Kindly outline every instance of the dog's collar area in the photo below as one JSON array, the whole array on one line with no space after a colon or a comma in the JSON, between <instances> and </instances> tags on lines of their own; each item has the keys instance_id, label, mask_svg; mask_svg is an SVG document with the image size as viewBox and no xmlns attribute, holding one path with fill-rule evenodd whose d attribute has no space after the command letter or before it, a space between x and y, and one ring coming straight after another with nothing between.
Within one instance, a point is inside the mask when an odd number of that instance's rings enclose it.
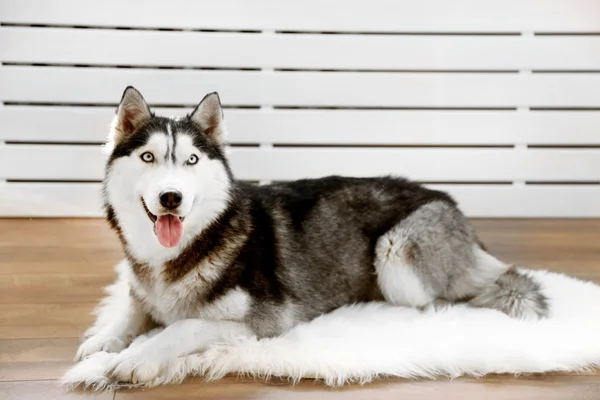
<instances>
[{"instance_id":1,"label":"dog's collar area","mask_svg":"<svg viewBox=\"0 0 600 400\"><path fill-rule=\"evenodd\" d=\"M151 213L146 204L143 198L144 197L140 197L141 202L146 213L149 218L153 224L157 221L158 217L152 213ZM186 217L178 216L177 216L182 223Z\"/></svg>"}]
</instances>

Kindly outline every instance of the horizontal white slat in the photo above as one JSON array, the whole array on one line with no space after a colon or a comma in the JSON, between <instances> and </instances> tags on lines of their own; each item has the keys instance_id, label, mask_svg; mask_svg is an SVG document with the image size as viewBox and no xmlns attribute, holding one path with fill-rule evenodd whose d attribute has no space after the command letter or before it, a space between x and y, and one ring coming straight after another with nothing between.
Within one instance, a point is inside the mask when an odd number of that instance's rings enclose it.
<instances>
[{"instance_id":1,"label":"horizontal white slat","mask_svg":"<svg viewBox=\"0 0 600 400\"><path fill-rule=\"evenodd\" d=\"M71 146L63 145L55 146L33 145L2 145L0 149L0 180L6 179L41 180L99 180L103 178L103 171L105 158L100 146Z\"/></svg>"},{"instance_id":2,"label":"horizontal white slat","mask_svg":"<svg viewBox=\"0 0 600 400\"><path fill-rule=\"evenodd\" d=\"M501 145L521 143L543 145L600 145L600 112L554 112L548 111L524 113L512 111L417 111L395 110L382 111L368 110L257 110L227 109L225 115L231 143L329 144L414 145ZM0 109L0 141L65 142L102 142L107 138L109 124L115 112L115 108L6 106ZM158 109L156 114L171 115L185 115L189 109Z\"/></svg>"},{"instance_id":3,"label":"horizontal white slat","mask_svg":"<svg viewBox=\"0 0 600 400\"><path fill-rule=\"evenodd\" d=\"M8 216L21 217L97 217L102 215L101 184L37 183L0 183L0 217Z\"/></svg>"},{"instance_id":4,"label":"horizontal white slat","mask_svg":"<svg viewBox=\"0 0 600 400\"><path fill-rule=\"evenodd\" d=\"M419 181L507 181L518 180L541 181L600 181L600 150L530 149L526 151L518 151L514 149L377 149L277 148L271 149L237 148L232 150L230 158L233 172L241 180L286 180L316 177L332 174L352 176L367 176L391 174L404 175ZM104 159L99 146L72 146L6 145L0 148L0 178L20 180L102 180Z\"/></svg>"},{"instance_id":5,"label":"horizontal white slat","mask_svg":"<svg viewBox=\"0 0 600 400\"><path fill-rule=\"evenodd\" d=\"M453 31L464 32L517 32L522 30L539 31L598 31L600 27L600 4L593 0L452 0L374 0L368 1L328 0L283 1L279 0L208 0L200 1L172 0L168 2L161 0L132 1L106 0L81 1L77 0L2 0L0 21L7 23L23 23L174 28L205 29L259 29L324 31L342 31L445 32Z\"/></svg>"},{"instance_id":6,"label":"horizontal white slat","mask_svg":"<svg viewBox=\"0 0 600 400\"><path fill-rule=\"evenodd\" d=\"M366 176L392 174L404 175L418 181L479 181L546 180L554 181L567 180L600 180L600 150L529 150L522 152L511 149L301 149L277 149L267 152L263 150L237 149L232 155L231 160L232 168L241 179L257 179L286 180L320 176L332 174L354 176Z\"/></svg>"},{"instance_id":7,"label":"horizontal white slat","mask_svg":"<svg viewBox=\"0 0 600 400\"><path fill-rule=\"evenodd\" d=\"M574 186L570 185L532 186L519 187L503 185L432 185L434 188L447 191L457 199L462 210L470 217L600 217L600 186ZM0 186L0 216L51 217L85 217L102 215L101 210L100 184L40 184L11 183Z\"/></svg>"},{"instance_id":8,"label":"horizontal white slat","mask_svg":"<svg viewBox=\"0 0 600 400\"><path fill-rule=\"evenodd\" d=\"M543 36L488 36L326 35L304 34L266 35L230 33L142 31L123 30L2 27L0 31L0 60L13 63L60 63L73 64L202 67L318 69L395 69L416 70L449 69L453 70L550 69L557 70L600 69L600 37L575 36L571 37Z\"/></svg>"},{"instance_id":9,"label":"horizontal white slat","mask_svg":"<svg viewBox=\"0 0 600 400\"><path fill-rule=\"evenodd\" d=\"M0 71L0 101L14 102L117 103L123 89L128 85L137 86L152 104L196 104L206 92L219 91L224 104L250 105L380 107L508 107L522 105L556 107L562 106L583 107L600 107L600 89L600 74L506 74L478 73L466 74L414 73L296 72L224 71L162 70L133 69L37 67L3 67Z\"/></svg>"},{"instance_id":10,"label":"horizontal white slat","mask_svg":"<svg viewBox=\"0 0 600 400\"><path fill-rule=\"evenodd\" d=\"M526 186L519 187L511 186L476 185L430 185L434 188L449 192L455 197L464 213L471 217L488 217L505 218L509 217L530 218L542 218L546 217L565 218L600 217L600 186L576 186L572 185Z\"/></svg>"}]
</instances>

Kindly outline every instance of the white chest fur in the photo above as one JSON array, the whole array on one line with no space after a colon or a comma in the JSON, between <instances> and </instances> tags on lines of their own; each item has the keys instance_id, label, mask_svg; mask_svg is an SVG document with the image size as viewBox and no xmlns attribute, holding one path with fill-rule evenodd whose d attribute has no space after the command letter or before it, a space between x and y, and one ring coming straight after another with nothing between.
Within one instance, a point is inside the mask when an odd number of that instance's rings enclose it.
<instances>
[{"instance_id":1,"label":"white chest fur","mask_svg":"<svg viewBox=\"0 0 600 400\"><path fill-rule=\"evenodd\" d=\"M147 278L142 282L132 274L131 284L136 296L142 303L145 310L157 322L168 325L183 319L194 318L213 320L221 320L242 321L246 315L250 306L251 299L247 292L238 287L231 289L210 303L202 301L203 295L207 289L207 277L193 271L175 283L166 282L158 271L152 270Z\"/></svg>"}]
</instances>

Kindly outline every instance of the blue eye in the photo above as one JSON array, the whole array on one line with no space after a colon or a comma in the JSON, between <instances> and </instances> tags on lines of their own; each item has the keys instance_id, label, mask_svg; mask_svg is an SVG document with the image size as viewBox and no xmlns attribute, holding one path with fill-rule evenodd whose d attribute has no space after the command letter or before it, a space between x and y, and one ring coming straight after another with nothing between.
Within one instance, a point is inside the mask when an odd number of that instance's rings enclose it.
<instances>
[{"instance_id":1,"label":"blue eye","mask_svg":"<svg viewBox=\"0 0 600 400\"><path fill-rule=\"evenodd\" d=\"M143 161L147 163L150 163L154 161L154 157L152 153L148 152L144 152L140 157L142 160Z\"/></svg>"},{"instance_id":2,"label":"blue eye","mask_svg":"<svg viewBox=\"0 0 600 400\"><path fill-rule=\"evenodd\" d=\"M198 161L198 156L197 156L194 154L193 154L188 158L187 163L189 165L193 165L197 163Z\"/></svg>"}]
</instances>

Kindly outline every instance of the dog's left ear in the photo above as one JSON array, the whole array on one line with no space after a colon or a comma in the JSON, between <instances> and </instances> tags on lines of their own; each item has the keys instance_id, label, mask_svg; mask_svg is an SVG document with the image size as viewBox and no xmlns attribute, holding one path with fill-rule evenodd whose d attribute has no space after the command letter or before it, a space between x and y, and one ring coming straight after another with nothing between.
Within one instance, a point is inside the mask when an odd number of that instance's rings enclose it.
<instances>
[{"instance_id":1,"label":"dog's left ear","mask_svg":"<svg viewBox=\"0 0 600 400\"><path fill-rule=\"evenodd\" d=\"M199 126L204 134L212 141L222 146L226 140L226 130L224 125L223 116L220 99L217 91L206 95L195 109L190 115L189 118Z\"/></svg>"}]
</instances>

